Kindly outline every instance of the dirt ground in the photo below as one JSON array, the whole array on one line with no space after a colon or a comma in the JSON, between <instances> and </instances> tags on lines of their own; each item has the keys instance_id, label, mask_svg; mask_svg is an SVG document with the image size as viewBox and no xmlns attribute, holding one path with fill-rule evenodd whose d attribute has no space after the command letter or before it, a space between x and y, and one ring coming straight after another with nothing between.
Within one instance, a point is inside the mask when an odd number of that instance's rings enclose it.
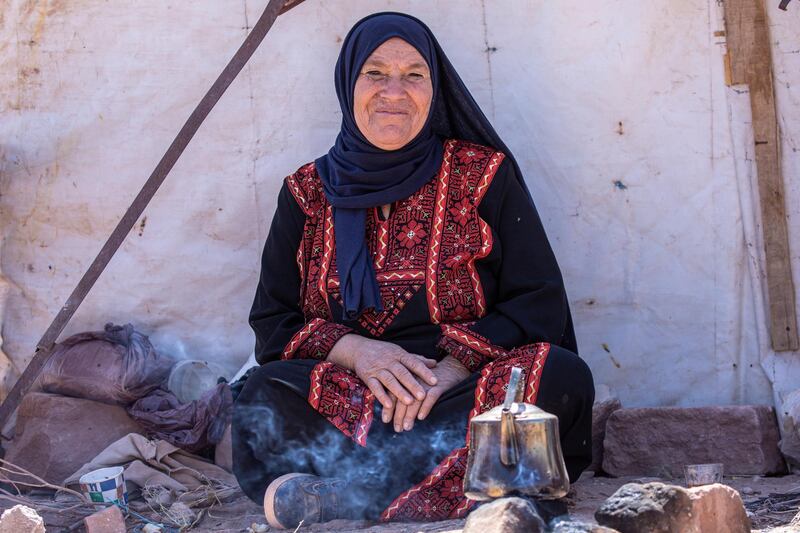
<instances>
[{"instance_id":1,"label":"dirt ground","mask_svg":"<svg viewBox=\"0 0 800 533\"><path fill-rule=\"evenodd\" d=\"M763 533L788 533L792 531L800 532L800 528L790 529L784 528L800 511L800 474L778 477L725 477L724 482L740 491L753 523L754 530ZM205 510L198 521L189 531L196 533L247 533L252 524L266 524L262 508L240 495L233 499ZM594 522L593 514L604 500L625 483L659 481L681 484L681 480L668 480L656 478L612 478L587 475L573 485L567 500L570 515L577 520ZM323 524L303 525L297 531L313 533L334 532L383 533L456 533L462 530L465 520L453 520L433 523L413 524L380 524L339 520ZM80 525L80 516L73 513L55 513L36 506L45 520L48 533L84 530ZM129 531L139 531L142 522L131 517L127 521ZM0 505L4 509L14 504L3 500ZM156 517L152 513L142 512L143 516Z\"/></svg>"},{"instance_id":2,"label":"dirt ground","mask_svg":"<svg viewBox=\"0 0 800 533\"><path fill-rule=\"evenodd\" d=\"M800 510L800 474L778 477L726 477L724 482L740 491L747 508L763 509L767 512L752 516L754 530L766 533L789 523ZM573 486L568 498L569 514L579 520L594 522L594 513L604 500L625 483L659 481L681 484L681 480L666 480L655 478L616 478L585 476ZM249 525L253 523L265 524L261 508L244 498L210 511L208 516L191 531L201 533L237 533L246 532ZM453 520L442 522L423 524L397 524L377 525L360 522L337 521L301 527L299 531L318 532L343 531L365 533L459 532L463 528L464 520ZM759 501L770 495L784 495L793 493L798 501L791 505L792 511L787 513L771 512L769 502L762 506L757 505Z\"/></svg>"}]
</instances>

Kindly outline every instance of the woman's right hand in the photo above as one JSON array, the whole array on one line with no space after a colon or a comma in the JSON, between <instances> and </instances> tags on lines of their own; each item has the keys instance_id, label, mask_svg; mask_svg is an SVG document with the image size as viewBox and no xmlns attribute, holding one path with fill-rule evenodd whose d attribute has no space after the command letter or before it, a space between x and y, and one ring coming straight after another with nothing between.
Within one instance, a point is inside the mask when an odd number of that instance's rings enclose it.
<instances>
[{"instance_id":1,"label":"woman's right hand","mask_svg":"<svg viewBox=\"0 0 800 533\"><path fill-rule=\"evenodd\" d=\"M328 354L327 360L353 371L369 388L386 410L394 407L393 396L408 405L425 398L426 390L417 379L421 379L429 386L435 386L438 380L431 369L436 366L436 360L409 353L396 344L367 338L354 334L349 334L340 338Z\"/></svg>"}]
</instances>

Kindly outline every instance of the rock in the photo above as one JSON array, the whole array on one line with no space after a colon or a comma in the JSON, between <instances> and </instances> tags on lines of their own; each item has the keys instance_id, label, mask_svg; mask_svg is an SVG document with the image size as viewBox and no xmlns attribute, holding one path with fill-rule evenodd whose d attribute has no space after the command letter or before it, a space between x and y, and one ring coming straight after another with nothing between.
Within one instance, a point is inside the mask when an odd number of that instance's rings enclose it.
<instances>
[{"instance_id":1,"label":"rock","mask_svg":"<svg viewBox=\"0 0 800 533\"><path fill-rule=\"evenodd\" d=\"M568 519L561 518L554 520L551 524L551 533L619 533L618 531L601 525L575 521Z\"/></svg>"},{"instance_id":2,"label":"rock","mask_svg":"<svg viewBox=\"0 0 800 533\"><path fill-rule=\"evenodd\" d=\"M469 514L462 533L536 533L548 531L545 523L539 515L534 504L526 499L515 497L498 499L480 506Z\"/></svg>"},{"instance_id":3,"label":"rock","mask_svg":"<svg viewBox=\"0 0 800 533\"><path fill-rule=\"evenodd\" d=\"M788 394L783 401L781 408L781 434L780 449L787 461L793 469L800 470L800 388Z\"/></svg>"},{"instance_id":4,"label":"rock","mask_svg":"<svg viewBox=\"0 0 800 533\"><path fill-rule=\"evenodd\" d=\"M682 477L684 464L724 463L724 474L745 475L777 474L785 472L785 464L778 447L779 434L773 409L768 406L713 406L715 407L683 408L678 407L622 409L614 411L607 422L602 467L604 471L613 476L639 476Z\"/></svg>"},{"instance_id":5,"label":"rock","mask_svg":"<svg viewBox=\"0 0 800 533\"><path fill-rule=\"evenodd\" d=\"M692 503L687 490L680 487L655 482L642 485L631 483L622 486L602 504L595 514L595 518L601 525L615 529L623 533L688 533L676 528L691 517Z\"/></svg>"},{"instance_id":6,"label":"rock","mask_svg":"<svg viewBox=\"0 0 800 533\"><path fill-rule=\"evenodd\" d=\"M9 509L5 510L0 518L0 533L45 533L45 528L43 518L33 509L23 505L15 505Z\"/></svg>"},{"instance_id":7,"label":"rock","mask_svg":"<svg viewBox=\"0 0 800 533\"><path fill-rule=\"evenodd\" d=\"M232 433L231 424L228 424L224 432L221 440L216 444L214 459L215 464L232 473Z\"/></svg>"},{"instance_id":8,"label":"rock","mask_svg":"<svg viewBox=\"0 0 800 533\"><path fill-rule=\"evenodd\" d=\"M5 459L36 474L53 484L61 484L63 480L93 458L108 445L131 432L142 433L143 429L130 418L123 407L82 399L43 393L29 393L23 399L19 407L14 439L8 445Z\"/></svg>"},{"instance_id":9,"label":"rock","mask_svg":"<svg viewBox=\"0 0 800 533\"><path fill-rule=\"evenodd\" d=\"M126 533L125 520L119 507L113 505L84 518L84 524L86 528L86 533Z\"/></svg>"},{"instance_id":10,"label":"rock","mask_svg":"<svg viewBox=\"0 0 800 533\"><path fill-rule=\"evenodd\" d=\"M605 436L607 422L612 413L622 408L621 402L615 398L611 398L600 402L596 402L593 407L592 418L592 462L587 470L598 472L602 471L603 453L603 444Z\"/></svg>"},{"instance_id":11,"label":"rock","mask_svg":"<svg viewBox=\"0 0 800 533\"><path fill-rule=\"evenodd\" d=\"M623 486L604 502L595 514L595 518L602 525L614 528L623 533L701 533L721 531L728 533L750 533L750 523L743 504L736 490L721 484L708 485L689 489L661 483L651 483L643 485L631 483Z\"/></svg>"},{"instance_id":12,"label":"rock","mask_svg":"<svg viewBox=\"0 0 800 533\"><path fill-rule=\"evenodd\" d=\"M684 527L687 533L698 533L714 531L723 531L727 533L748 533L752 530L741 498L736 490L725 485L717 483L698 487L694 487L688 490L692 503L692 520Z\"/></svg>"}]
</instances>

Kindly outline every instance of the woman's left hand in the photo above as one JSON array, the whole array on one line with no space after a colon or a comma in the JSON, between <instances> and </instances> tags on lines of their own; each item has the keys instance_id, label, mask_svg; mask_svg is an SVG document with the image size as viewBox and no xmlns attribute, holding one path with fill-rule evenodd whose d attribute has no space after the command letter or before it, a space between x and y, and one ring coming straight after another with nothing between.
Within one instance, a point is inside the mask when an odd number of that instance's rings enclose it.
<instances>
[{"instance_id":1,"label":"woman's left hand","mask_svg":"<svg viewBox=\"0 0 800 533\"><path fill-rule=\"evenodd\" d=\"M410 406L398 401L393 401L394 409L384 409L382 413L382 422L388 423L394 420L394 431L399 432L412 430L416 418L422 420L426 418L442 394L471 375L470 371L454 358L448 356L439 361L432 371L438 380L436 385L430 386L423 383L426 392L424 400L416 400Z\"/></svg>"}]
</instances>

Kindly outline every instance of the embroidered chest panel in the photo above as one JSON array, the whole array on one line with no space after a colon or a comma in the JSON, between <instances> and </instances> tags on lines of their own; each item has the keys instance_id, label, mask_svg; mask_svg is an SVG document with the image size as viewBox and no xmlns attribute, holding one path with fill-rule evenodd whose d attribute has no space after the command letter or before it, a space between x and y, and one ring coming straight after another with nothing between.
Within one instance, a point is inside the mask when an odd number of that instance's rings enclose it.
<instances>
[{"instance_id":1,"label":"embroidered chest panel","mask_svg":"<svg viewBox=\"0 0 800 533\"><path fill-rule=\"evenodd\" d=\"M384 307L384 312L366 311L359 319L361 326L376 337L381 335L417 292L425 290L431 323L452 322L478 319L486 313L486 303L474 262L488 255L492 247L492 233L487 223L479 217L477 208L505 155L483 146L451 140L445 143L444 160L438 176L409 197L396 203L388 219L380 220L375 209L368 210L366 230L367 244L372 255ZM332 209L325 199L320 181L313 164L308 164L287 178L287 184L306 215L303 239L296 255L301 277L301 304L307 321L316 318L331 319L329 297L341 302L336 264Z\"/></svg>"}]
</instances>

